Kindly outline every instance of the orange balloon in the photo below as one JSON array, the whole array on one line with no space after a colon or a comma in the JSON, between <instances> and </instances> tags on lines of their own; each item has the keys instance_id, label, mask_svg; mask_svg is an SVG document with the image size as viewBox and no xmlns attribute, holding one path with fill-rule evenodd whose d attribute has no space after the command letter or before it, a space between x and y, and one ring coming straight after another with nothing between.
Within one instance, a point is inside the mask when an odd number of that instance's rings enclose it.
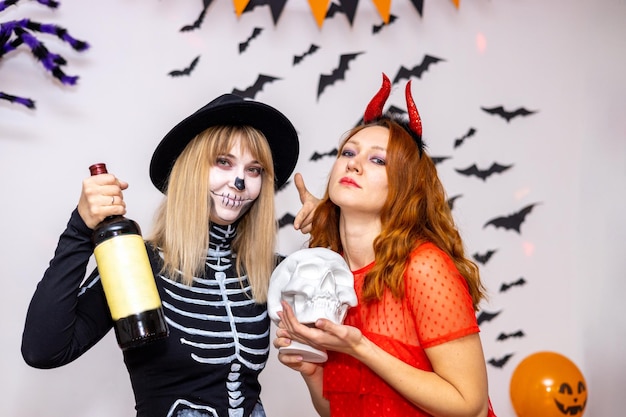
<instances>
[{"instance_id":1,"label":"orange balloon","mask_svg":"<svg viewBox=\"0 0 626 417\"><path fill-rule=\"evenodd\" d=\"M585 379L576 365L563 355L553 352L538 352L530 355L521 361L513 373L510 382L510 395L513 407L518 417L583 417L587 399L587 387Z\"/></svg>"}]
</instances>

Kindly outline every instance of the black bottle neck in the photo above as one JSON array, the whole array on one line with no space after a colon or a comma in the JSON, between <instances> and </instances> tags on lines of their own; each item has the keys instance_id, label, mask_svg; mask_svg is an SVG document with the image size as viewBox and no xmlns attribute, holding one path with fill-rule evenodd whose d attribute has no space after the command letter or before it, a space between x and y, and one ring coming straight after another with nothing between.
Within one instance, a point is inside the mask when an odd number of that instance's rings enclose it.
<instances>
[{"instance_id":1,"label":"black bottle neck","mask_svg":"<svg viewBox=\"0 0 626 417\"><path fill-rule=\"evenodd\" d=\"M113 216L110 216L106 218L99 224L95 228L92 237L92 239L95 246L104 241L117 236L133 234L134 235L141 235L141 230L139 226L136 222L121 215L117 215Z\"/></svg>"}]
</instances>

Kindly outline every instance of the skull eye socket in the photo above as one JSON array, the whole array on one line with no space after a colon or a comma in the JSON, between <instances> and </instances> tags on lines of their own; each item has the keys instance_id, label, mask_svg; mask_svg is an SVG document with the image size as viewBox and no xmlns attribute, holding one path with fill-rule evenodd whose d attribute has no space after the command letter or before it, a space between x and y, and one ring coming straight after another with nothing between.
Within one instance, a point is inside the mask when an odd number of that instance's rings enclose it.
<instances>
[{"instance_id":1,"label":"skull eye socket","mask_svg":"<svg viewBox=\"0 0 626 417\"><path fill-rule=\"evenodd\" d=\"M559 393L564 394L566 394L565 393L570 395L572 394L572 390L569 384L566 383L562 383L559 389ZM580 387L579 388L580 390Z\"/></svg>"},{"instance_id":2,"label":"skull eye socket","mask_svg":"<svg viewBox=\"0 0 626 417\"><path fill-rule=\"evenodd\" d=\"M309 263L310 264L302 264L297 266L294 276L298 276L309 279L316 279L320 277L321 273L320 269L317 265Z\"/></svg>"},{"instance_id":3,"label":"skull eye socket","mask_svg":"<svg viewBox=\"0 0 626 417\"><path fill-rule=\"evenodd\" d=\"M578 393L580 394L586 391L585 385L584 385L582 381L579 381L578 386Z\"/></svg>"}]
</instances>

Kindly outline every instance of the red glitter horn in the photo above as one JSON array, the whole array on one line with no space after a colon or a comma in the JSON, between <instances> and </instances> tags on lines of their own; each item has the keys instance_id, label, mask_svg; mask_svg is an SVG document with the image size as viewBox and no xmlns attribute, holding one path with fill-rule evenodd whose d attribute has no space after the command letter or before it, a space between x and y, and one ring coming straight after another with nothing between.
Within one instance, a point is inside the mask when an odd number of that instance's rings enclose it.
<instances>
[{"instance_id":1,"label":"red glitter horn","mask_svg":"<svg viewBox=\"0 0 626 417\"><path fill-rule=\"evenodd\" d=\"M406 90L405 92L407 105L407 109L409 117L409 126L414 133L421 139L422 135L422 124L420 116L411 94L411 81L409 80L406 85Z\"/></svg>"},{"instance_id":2,"label":"red glitter horn","mask_svg":"<svg viewBox=\"0 0 626 417\"><path fill-rule=\"evenodd\" d=\"M380 89L372 99L368 105L363 118L363 122L366 123L373 121L382 116L383 110L384 105L390 94L391 88L391 83L388 77L383 73L383 81L382 85Z\"/></svg>"}]
</instances>

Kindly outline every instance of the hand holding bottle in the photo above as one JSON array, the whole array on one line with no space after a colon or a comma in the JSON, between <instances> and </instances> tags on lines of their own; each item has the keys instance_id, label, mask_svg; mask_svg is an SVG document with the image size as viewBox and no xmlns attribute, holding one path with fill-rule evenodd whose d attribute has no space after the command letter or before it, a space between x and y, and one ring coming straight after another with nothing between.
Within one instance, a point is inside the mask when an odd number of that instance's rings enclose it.
<instances>
[{"instance_id":1,"label":"hand holding bottle","mask_svg":"<svg viewBox=\"0 0 626 417\"><path fill-rule=\"evenodd\" d=\"M114 328L118 344L123 350L143 345L168 336L169 332L165 319L160 297L139 225L134 221L123 216L126 210L121 191L127 188L128 184L107 173L106 164L98 163L89 167L93 180L89 179L84 180L79 209L79 213L87 225L93 229L92 241L94 245L94 253L103 288L114 324ZM81 207L85 214L80 213ZM93 227L91 222L97 222Z\"/></svg>"},{"instance_id":2,"label":"hand holding bottle","mask_svg":"<svg viewBox=\"0 0 626 417\"><path fill-rule=\"evenodd\" d=\"M103 173L91 176L83 180L82 189L78 205L78 211L81 217L87 226L92 229L94 228L107 217L115 215L126 215L126 205L124 201L122 191L128 189L128 183L120 180L113 175L108 173Z\"/></svg>"}]
</instances>

